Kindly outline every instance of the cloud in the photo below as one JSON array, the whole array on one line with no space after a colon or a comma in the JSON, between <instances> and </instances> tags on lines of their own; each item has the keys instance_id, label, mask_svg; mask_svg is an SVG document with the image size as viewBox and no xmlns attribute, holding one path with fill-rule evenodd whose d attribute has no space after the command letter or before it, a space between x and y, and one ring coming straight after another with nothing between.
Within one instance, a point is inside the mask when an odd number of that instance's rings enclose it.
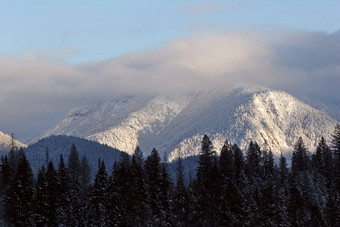
<instances>
[{"instance_id":1,"label":"cloud","mask_svg":"<svg viewBox=\"0 0 340 227\"><path fill-rule=\"evenodd\" d=\"M294 94L305 94L324 98L339 97L340 71L340 32L332 33L285 31L287 32L233 32L210 35L206 35L177 39L158 47L144 51L136 52L103 61L87 62L76 65L70 65L62 60L35 52L30 52L17 56L0 56L0 107L0 120L1 130L14 131L29 132L32 136L53 125L67 112L72 108L108 99L118 95L128 95L142 93L156 93L197 90L219 86L230 87L241 83L254 84L287 91Z\"/></svg>"}]
</instances>

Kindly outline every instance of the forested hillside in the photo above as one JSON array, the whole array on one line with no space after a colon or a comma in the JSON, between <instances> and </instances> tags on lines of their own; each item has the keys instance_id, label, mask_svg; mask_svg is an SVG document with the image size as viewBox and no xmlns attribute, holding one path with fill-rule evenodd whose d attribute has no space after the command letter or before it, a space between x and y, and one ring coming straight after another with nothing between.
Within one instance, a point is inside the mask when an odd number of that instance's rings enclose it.
<instances>
[{"instance_id":1,"label":"forested hillside","mask_svg":"<svg viewBox=\"0 0 340 227\"><path fill-rule=\"evenodd\" d=\"M231 144L226 140L218 156L207 134L202 139L198 166L187 184L183 180L183 162L180 157L177 161L176 180L170 179L166 163L162 162L157 150L153 149L150 155L144 158L138 146L132 157L122 152L119 161L114 163L104 160L99 161L94 180L90 181L90 169L86 155L80 160L77 147L72 144L66 163L62 154L57 165L47 159L48 163L41 165L37 177L34 176L24 150L11 150L9 154L1 159L0 179L1 219L4 223L19 226L145 226L338 226L340 219L340 124L335 127L329 146L325 138L321 138L315 151L308 151L301 136L295 143L291 160L287 160L284 156L280 156L279 163L275 164L272 152L259 146L254 140L250 142L247 150L242 151L237 144ZM107 171L106 165L113 166L112 172ZM286 164L291 161L291 166Z\"/></svg>"}]
</instances>

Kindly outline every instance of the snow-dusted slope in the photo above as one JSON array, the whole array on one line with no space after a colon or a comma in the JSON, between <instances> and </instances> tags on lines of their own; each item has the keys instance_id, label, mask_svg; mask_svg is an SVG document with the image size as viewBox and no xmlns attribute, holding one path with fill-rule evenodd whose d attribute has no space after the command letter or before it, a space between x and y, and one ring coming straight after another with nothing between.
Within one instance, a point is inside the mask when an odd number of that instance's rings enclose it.
<instances>
[{"instance_id":1,"label":"snow-dusted slope","mask_svg":"<svg viewBox=\"0 0 340 227\"><path fill-rule=\"evenodd\" d=\"M0 132L0 153L3 153L10 150L12 145L12 139L10 135L6 134L1 131ZM23 147L25 147L28 146L22 143L17 140L14 140L14 145L18 148Z\"/></svg>"},{"instance_id":2,"label":"snow-dusted slope","mask_svg":"<svg viewBox=\"0 0 340 227\"><path fill-rule=\"evenodd\" d=\"M322 135L329 136L332 132L337 121L323 112L315 109L301 102L287 93L264 88L248 87L239 87L231 90L223 89L205 91L193 94L172 95L151 97L141 97L121 98L90 108L82 108L71 111L65 119L52 129L44 133L40 138L52 135L64 134L82 137L100 142L131 154L138 143L147 156L154 146L160 151L162 156L165 152L171 161L180 153L184 157L199 153L202 136L206 133L210 136L217 151L219 151L225 139L238 144L244 149L251 140L257 141L260 145L270 147L275 154L290 151L297 138L301 135L309 149L313 149Z\"/></svg>"}]
</instances>

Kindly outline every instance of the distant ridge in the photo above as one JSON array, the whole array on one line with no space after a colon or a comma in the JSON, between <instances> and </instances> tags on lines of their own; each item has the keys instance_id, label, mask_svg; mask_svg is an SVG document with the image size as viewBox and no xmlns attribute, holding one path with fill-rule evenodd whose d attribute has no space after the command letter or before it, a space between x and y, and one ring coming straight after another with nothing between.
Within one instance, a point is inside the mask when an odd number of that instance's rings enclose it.
<instances>
[{"instance_id":1,"label":"distant ridge","mask_svg":"<svg viewBox=\"0 0 340 227\"><path fill-rule=\"evenodd\" d=\"M56 168L57 168L61 154L62 154L66 165L72 144L76 144L75 145L78 151L80 161L84 154L87 158L91 169L91 174L93 178L96 173L98 166L98 159L105 161L107 169L111 172L114 161L119 161L121 152L118 150L108 146L101 144L97 142L71 136L64 136L61 135L57 136L51 136L40 140L36 143L30 145L26 148L24 150L34 172L37 173L39 168L43 165L47 166L46 165L46 149L48 149L48 155L49 159L53 162Z\"/></svg>"}]
</instances>

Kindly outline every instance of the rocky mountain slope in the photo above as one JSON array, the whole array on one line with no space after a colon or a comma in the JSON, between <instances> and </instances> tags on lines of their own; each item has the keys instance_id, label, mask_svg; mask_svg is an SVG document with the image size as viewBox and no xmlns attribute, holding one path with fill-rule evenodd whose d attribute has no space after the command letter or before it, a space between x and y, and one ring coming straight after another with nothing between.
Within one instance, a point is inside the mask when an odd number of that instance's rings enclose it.
<instances>
[{"instance_id":1,"label":"rocky mountain slope","mask_svg":"<svg viewBox=\"0 0 340 227\"><path fill-rule=\"evenodd\" d=\"M70 112L66 118L35 140L49 136L62 134L83 137L127 152L131 154L138 143L147 156L154 147L171 161L179 154L183 157L191 156L199 153L201 139L206 132L213 142L215 149L219 152L223 143L227 138L230 142L239 144L244 149L251 140L256 141L262 146L269 148L277 155L281 152L290 152L295 141L301 136L309 149L313 151L318 141L323 134L327 139L331 134L337 121L324 112L316 109L302 102L285 92L255 87L237 87L233 89L220 89L187 94L126 97L114 99L108 102L91 107L78 108Z\"/></svg>"}]
</instances>

